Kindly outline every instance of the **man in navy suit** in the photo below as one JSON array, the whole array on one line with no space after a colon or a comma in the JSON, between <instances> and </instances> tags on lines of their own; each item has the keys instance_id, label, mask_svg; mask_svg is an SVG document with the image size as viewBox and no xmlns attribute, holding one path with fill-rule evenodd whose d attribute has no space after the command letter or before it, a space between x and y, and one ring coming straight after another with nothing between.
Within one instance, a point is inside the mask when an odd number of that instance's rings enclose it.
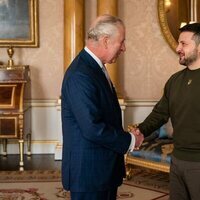
<instances>
[{"instance_id":1,"label":"man in navy suit","mask_svg":"<svg viewBox=\"0 0 200 200\"><path fill-rule=\"evenodd\" d=\"M62 86L62 117L63 139L62 177L63 188L69 190L71 195L71 200L116 200L117 189L121 184L125 175L124 154L129 150L135 147L139 147L143 140L143 134L138 134L125 132L122 127L121 112L116 93L107 73L105 66L106 63L111 63L115 62L120 53L125 51L125 28L123 23L119 18L108 15L103 15L98 17L89 29L85 48L79 54L72 62L65 74Z\"/></svg>"}]
</instances>

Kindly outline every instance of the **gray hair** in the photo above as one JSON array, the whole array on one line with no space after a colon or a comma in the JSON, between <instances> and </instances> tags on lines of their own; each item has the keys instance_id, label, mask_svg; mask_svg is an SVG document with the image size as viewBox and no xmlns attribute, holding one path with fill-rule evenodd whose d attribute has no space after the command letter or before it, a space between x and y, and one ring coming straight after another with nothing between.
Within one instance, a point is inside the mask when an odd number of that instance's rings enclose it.
<instances>
[{"instance_id":1,"label":"gray hair","mask_svg":"<svg viewBox=\"0 0 200 200\"><path fill-rule=\"evenodd\" d=\"M115 34L117 30L117 26L122 25L120 26L124 26L124 24L122 20L117 17L106 14L105 15L99 16L92 25L87 33L87 39L92 39L96 41L98 41L100 37L104 36L108 36L109 37Z\"/></svg>"}]
</instances>

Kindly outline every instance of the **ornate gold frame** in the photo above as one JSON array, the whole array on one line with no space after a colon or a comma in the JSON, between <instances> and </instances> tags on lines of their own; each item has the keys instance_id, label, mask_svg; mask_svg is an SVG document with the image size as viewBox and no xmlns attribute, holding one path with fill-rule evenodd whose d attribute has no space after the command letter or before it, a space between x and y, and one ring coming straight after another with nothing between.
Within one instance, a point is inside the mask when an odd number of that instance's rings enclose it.
<instances>
[{"instance_id":1,"label":"ornate gold frame","mask_svg":"<svg viewBox=\"0 0 200 200\"><path fill-rule=\"evenodd\" d=\"M176 41L171 33L171 32L168 25L165 13L165 9L164 0L158 0L158 15L159 21L161 28L163 34L168 44L169 44L173 51L175 51L177 46L177 41Z\"/></svg>"},{"instance_id":2,"label":"ornate gold frame","mask_svg":"<svg viewBox=\"0 0 200 200\"><path fill-rule=\"evenodd\" d=\"M29 37L20 39L16 38L17 39L9 38L3 39L5 38L0 38L0 47L7 47L11 46L16 47L38 47L39 45L39 30L38 9L38 0L28 0L29 8L29 25L30 23L29 30ZM18 4L18 6L22 5L23 4Z\"/></svg>"},{"instance_id":3,"label":"ornate gold frame","mask_svg":"<svg viewBox=\"0 0 200 200\"><path fill-rule=\"evenodd\" d=\"M137 166L146 168L160 171L164 172L169 173L170 169L170 165L165 163L159 163L138 158L126 155L125 159L126 169L126 179L129 180L133 177L133 175L134 167Z\"/></svg>"}]
</instances>

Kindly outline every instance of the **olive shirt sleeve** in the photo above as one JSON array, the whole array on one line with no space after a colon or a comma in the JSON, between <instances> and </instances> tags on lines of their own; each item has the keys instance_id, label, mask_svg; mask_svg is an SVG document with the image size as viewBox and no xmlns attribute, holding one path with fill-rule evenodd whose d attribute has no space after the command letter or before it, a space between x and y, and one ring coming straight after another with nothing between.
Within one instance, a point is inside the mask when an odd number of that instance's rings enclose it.
<instances>
[{"instance_id":1,"label":"olive shirt sleeve","mask_svg":"<svg viewBox=\"0 0 200 200\"><path fill-rule=\"evenodd\" d=\"M145 137L149 136L151 133L159 128L169 120L169 93L171 86L171 82L173 78L172 76L167 82L165 85L164 90L163 96L162 97L159 101L154 107L152 111L143 122L138 125L139 130L143 133Z\"/></svg>"}]
</instances>

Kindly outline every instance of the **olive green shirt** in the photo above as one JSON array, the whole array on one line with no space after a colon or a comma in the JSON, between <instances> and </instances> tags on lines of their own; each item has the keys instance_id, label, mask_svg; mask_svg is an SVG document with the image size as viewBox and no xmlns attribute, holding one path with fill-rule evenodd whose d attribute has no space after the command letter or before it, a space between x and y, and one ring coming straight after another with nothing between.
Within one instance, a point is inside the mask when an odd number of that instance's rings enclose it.
<instances>
[{"instance_id":1,"label":"olive green shirt","mask_svg":"<svg viewBox=\"0 0 200 200\"><path fill-rule=\"evenodd\" d=\"M193 70L185 69L176 73L170 77L165 86L163 95L159 102L155 106L149 116L145 119L143 123L139 124L139 129L146 137L161 126L168 121L170 116L173 128L173 136L174 148L173 155L179 159L189 161L200 161L200 69Z\"/></svg>"}]
</instances>

